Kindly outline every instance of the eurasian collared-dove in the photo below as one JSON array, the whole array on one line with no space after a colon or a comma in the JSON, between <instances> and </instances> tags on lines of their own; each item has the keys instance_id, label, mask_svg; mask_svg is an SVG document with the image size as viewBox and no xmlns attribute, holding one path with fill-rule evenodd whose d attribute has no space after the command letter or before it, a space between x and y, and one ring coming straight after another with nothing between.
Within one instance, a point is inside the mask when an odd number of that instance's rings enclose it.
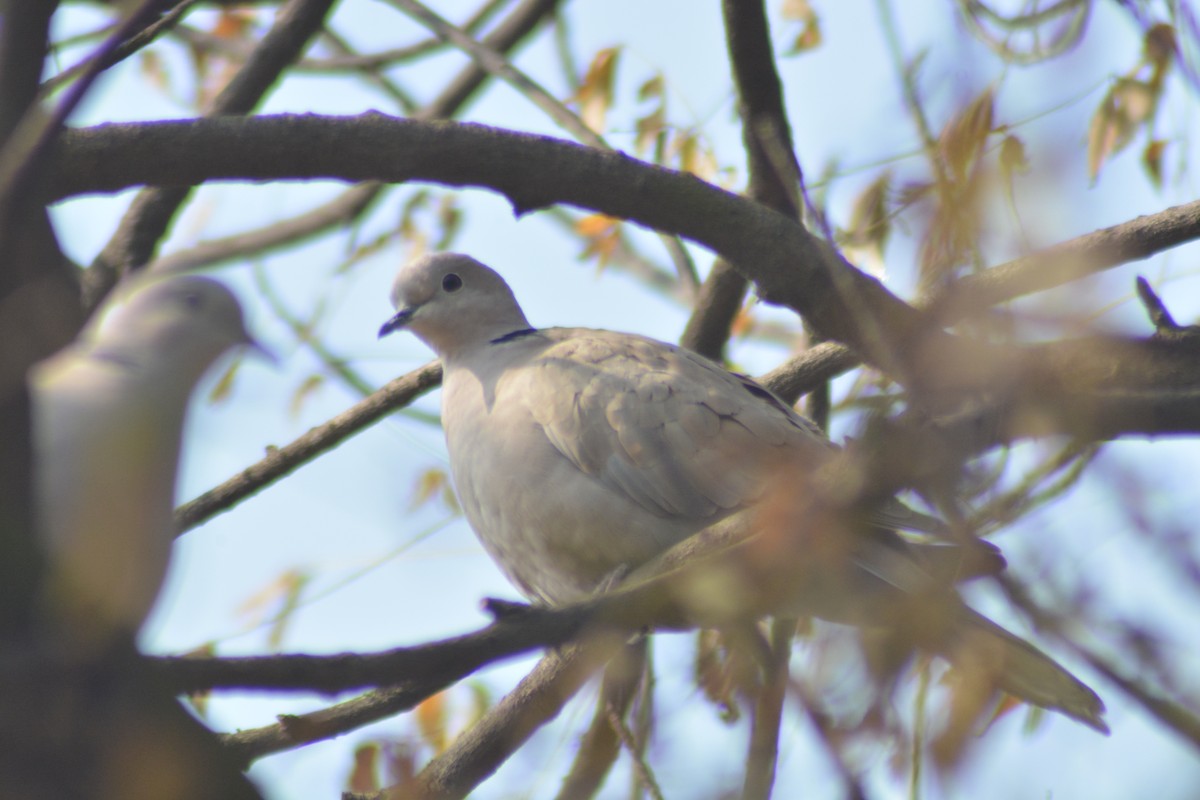
<instances>
[{"instance_id":1,"label":"eurasian collared-dove","mask_svg":"<svg viewBox=\"0 0 1200 800\"><path fill-rule=\"evenodd\" d=\"M33 368L29 378L32 404L37 525L49 560L43 595L53 625L68 625L73 634L100 637L117 629L134 634L150 612L166 572L174 535L172 516L182 431L188 400L197 382L219 356L237 344L256 345L245 329L240 304L221 284L201 276L143 279L115 295L72 345Z\"/></svg>"},{"instance_id":2,"label":"eurasian collared-dove","mask_svg":"<svg viewBox=\"0 0 1200 800\"><path fill-rule=\"evenodd\" d=\"M533 329L501 276L468 256L444 253L421 257L400 269L390 297L397 312L380 330L381 336L406 327L435 351L444 365L442 417L455 487L468 520L501 570L530 598L554 605L585 598L613 576L637 566L725 516L757 503L782 466L817 468L837 451L817 427L762 387L684 349L636 335L589 329ZM1105 733L1101 699L1049 657L965 607L944 580L954 640L983 640L1001 687L1035 704L1059 710ZM846 600L822 597L816 606L787 611L861 622L863 602L900 608L913 574L922 574L926 564L893 532L878 527L864 537L863 557L832 581ZM926 528L924 517L896 502L873 514L878 524L914 529ZM938 649L953 656L955 643L943 641Z\"/></svg>"}]
</instances>

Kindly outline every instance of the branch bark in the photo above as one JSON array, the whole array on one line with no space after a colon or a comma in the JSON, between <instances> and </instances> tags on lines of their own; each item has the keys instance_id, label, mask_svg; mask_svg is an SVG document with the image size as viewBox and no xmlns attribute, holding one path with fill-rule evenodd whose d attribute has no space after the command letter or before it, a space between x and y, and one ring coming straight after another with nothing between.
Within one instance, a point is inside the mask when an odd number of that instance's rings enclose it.
<instances>
[{"instance_id":1,"label":"branch bark","mask_svg":"<svg viewBox=\"0 0 1200 800\"><path fill-rule=\"evenodd\" d=\"M944 333L937 322L888 292L878 281L858 271L793 220L684 174L551 138L505 132L480 126L406 121L370 114L350 119L288 116L218 119L100 127L66 132L62 138L50 192L54 198L90 191L110 191L146 183L189 185L217 179L272 180L315 178L413 180L490 188L507 195L519 215L558 202L591 209L683 235L716 251L757 282L762 299L797 310L821 334L844 343L913 390L917 402L987 391L1005 398L1051 399L1067 388L1077 392L1091 387L1177 389L1200 384L1196 361L1188 352L1148 346L1147 341L1099 339L1025 346L992 344Z\"/></svg>"}]
</instances>

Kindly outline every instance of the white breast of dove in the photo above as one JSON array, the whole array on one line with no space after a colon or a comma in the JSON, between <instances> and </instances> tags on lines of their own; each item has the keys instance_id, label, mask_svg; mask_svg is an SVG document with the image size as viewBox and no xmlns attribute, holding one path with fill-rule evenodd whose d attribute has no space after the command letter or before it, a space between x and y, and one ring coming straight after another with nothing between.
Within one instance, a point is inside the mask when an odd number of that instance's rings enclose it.
<instances>
[{"instance_id":1,"label":"white breast of dove","mask_svg":"<svg viewBox=\"0 0 1200 800\"><path fill-rule=\"evenodd\" d=\"M721 518L759 499L771 473L787 460L816 466L836 450L819 428L749 378L736 375L685 349L636 335L578 328L532 329L503 277L469 256L439 252L408 263L396 278L391 299L398 312L379 333L408 328L435 351L444 364L443 421L454 482L467 518L494 559L526 596L554 604L585 598L617 570L634 567ZM908 528L919 515L896 503L894 523Z\"/></svg>"},{"instance_id":2,"label":"white breast of dove","mask_svg":"<svg viewBox=\"0 0 1200 800\"><path fill-rule=\"evenodd\" d=\"M32 404L37 525L50 561L44 599L52 614L79 632L91 628L95 634L119 629L135 633L152 608L166 572L175 531L172 519L182 432L188 401L197 383L217 358L234 345L255 344L245 329L240 304L223 285L201 276L141 279L116 292L73 344L31 369L29 384Z\"/></svg>"}]
</instances>

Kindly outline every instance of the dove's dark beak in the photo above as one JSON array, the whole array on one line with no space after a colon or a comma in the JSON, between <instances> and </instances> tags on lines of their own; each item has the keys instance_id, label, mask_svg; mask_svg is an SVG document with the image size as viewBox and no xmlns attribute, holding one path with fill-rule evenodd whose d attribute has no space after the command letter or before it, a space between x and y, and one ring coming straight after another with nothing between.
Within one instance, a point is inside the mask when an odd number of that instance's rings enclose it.
<instances>
[{"instance_id":1,"label":"dove's dark beak","mask_svg":"<svg viewBox=\"0 0 1200 800\"><path fill-rule=\"evenodd\" d=\"M401 309L392 317L380 327L377 337L382 338L394 332L407 326L415 312L415 308L407 307Z\"/></svg>"}]
</instances>

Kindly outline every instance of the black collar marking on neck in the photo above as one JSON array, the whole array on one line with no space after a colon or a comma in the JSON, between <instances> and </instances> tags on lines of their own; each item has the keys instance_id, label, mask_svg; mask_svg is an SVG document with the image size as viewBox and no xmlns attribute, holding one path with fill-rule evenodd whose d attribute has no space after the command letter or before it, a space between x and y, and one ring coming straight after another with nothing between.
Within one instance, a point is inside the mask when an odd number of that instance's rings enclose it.
<instances>
[{"instance_id":1,"label":"black collar marking on neck","mask_svg":"<svg viewBox=\"0 0 1200 800\"><path fill-rule=\"evenodd\" d=\"M526 328L508 333L490 341L490 344L502 344L530 335L536 334L538 331L533 328Z\"/></svg>"}]
</instances>

